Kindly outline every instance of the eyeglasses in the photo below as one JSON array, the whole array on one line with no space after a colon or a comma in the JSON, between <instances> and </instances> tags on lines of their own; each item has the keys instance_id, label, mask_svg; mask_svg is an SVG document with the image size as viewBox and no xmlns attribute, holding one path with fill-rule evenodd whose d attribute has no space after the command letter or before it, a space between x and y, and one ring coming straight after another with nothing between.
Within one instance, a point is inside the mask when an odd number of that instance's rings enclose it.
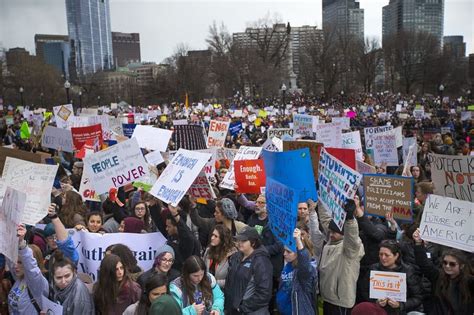
<instances>
[{"instance_id":1,"label":"eyeglasses","mask_svg":"<svg viewBox=\"0 0 474 315\"><path fill-rule=\"evenodd\" d=\"M451 262L444 260L442 261L444 262L442 262L444 266L454 267L458 265L456 262Z\"/></svg>"},{"instance_id":2,"label":"eyeglasses","mask_svg":"<svg viewBox=\"0 0 474 315\"><path fill-rule=\"evenodd\" d=\"M164 263L168 263L172 264L174 261L174 259L163 259L160 261Z\"/></svg>"},{"instance_id":3,"label":"eyeglasses","mask_svg":"<svg viewBox=\"0 0 474 315\"><path fill-rule=\"evenodd\" d=\"M136 207L135 210L138 211L146 211L146 208L144 207Z\"/></svg>"}]
</instances>

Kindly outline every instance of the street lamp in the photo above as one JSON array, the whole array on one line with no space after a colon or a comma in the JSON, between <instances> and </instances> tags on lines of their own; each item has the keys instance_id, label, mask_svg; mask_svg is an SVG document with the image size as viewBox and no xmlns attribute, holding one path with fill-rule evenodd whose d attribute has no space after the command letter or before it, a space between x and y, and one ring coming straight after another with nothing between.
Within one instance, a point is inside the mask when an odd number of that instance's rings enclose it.
<instances>
[{"instance_id":1,"label":"street lamp","mask_svg":"<svg viewBox=\"0 0 474 315\"><path fill-rule=\"evenodd\" d=\"M68 105L70 102L69 90L71 86L71 85L67 79L64 84L64 87L66 91L67 103Z\"/></svg>"},{"instance_id":2,"label":"street lamp","mask_svg":"<svg viewBox=\"0 0 474 315\"><path fill-rule=\"evenodd\" d=\"M471 90L468 90L467 93L467 99L469 102L471 94Z\"/></svg>"},{"instance_id":3,"label":"street lamp","mask_svg":"<svg viewBox=\"0 0 474 315\"><path fill-rule=\"evenodd\" d=\"M24 106L24 102L23 95L24 89L21 85L19 89L21 104L21 106Z\"/></svg>"},{"instance_id":4,"label":"street lamp","mask_svg":"<svg viewBox=\"0 0 474 315\"><path fill-rule=\"evenodd\" d=\"M344 92L342 89L340 93L341 95L341 100L343 106L344 104Z\"/></svg>"},{"instance_id":5,"label":"street lamp","mask_svg":"<svg viewBox=\"0 0 474 315\"><path fill-rule=\"evenodd\" d=\"M100 98L101 100L100 94L98 97L97 95L98 105L99 107L100 105Z\"/></svg>"},{"instance_id":6,"label":"street lamp","mask_svg":"<svg viewBox=\"0 0 474 315\"><path fill-rule=\"evenodd\" d=\"M44 107L43 100L44 94L42 91L40 94L41 107Z\"/></svg>"},{"instance_id":7,"label":"street lamp","mask_svg":"<svg viewBox=\"0 0 474 315\"><path fill-rule=\"evenodd\" d=\"M440 104L442 104L443 97L443 93L445 88L443 84L440 84L439 88L440 98Z\"/></svg>"},{"instance_id":8,"label":"street lamp","mask_svg":"<svg viewBox=\"0 0 474 315\"><path fill-rule=\"evenodd\" d=\"M287 88L285 84L283 83L281 87L282 95L283 108L284 106L285 108L286 103L285 100L286 92Z\"/></svg>"},{"instance_id":9,"label":"street lamp","mask_svg":"<svg viewBox=\"0 0 474 315\"><path fill-rule=\"evenodd\" d=\"M82 91L79 91L78 96L79 94L79 105L81 109L82 107Z\"/></svg>"}]
</instances>

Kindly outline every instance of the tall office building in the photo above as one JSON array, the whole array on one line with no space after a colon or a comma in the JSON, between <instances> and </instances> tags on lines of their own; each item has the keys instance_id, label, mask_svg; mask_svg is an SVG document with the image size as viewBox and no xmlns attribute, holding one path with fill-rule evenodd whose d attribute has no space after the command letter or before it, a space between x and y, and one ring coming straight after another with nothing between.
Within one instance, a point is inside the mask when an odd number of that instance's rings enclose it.
<instances>
[{"instance_id":1,"label":"tall office building","mask_svg":"<svg viewBox=\"0 0 474 315\"><path fill-rule=\"evenodd\" d=\"M360 9L360 3L355 0L323 0L323 30L329 30L339 35L348 36L353 36L361 40L364 40L364 9Z\"/></svg>"},{"instance_id":2,"label":"tall office building","mask_svg":"<svg viewBox=\"0 0 474 315\"><path fill-rule=\"evenodd\" d=\"M36 56L45 63L53 66L63 75L65 79L69 80L70 78L69 74L70 74L69 70L71 59L71 49L69 40L68 36L62 35L36 34L35 36Z\"/></svg>"},{"instance_id":3,"label":"tall office building","mask_svg":"<svg viewBox=\"0 0 474 315\"><path fill-rule=\"evenodd\" d=\"M116 67L124 67L131 63L138 63L141 61L140 46L140 38L139 33L132 33L112 32L112 43L113 47L114 63Z\"/></svg>"},{"instance_id":4,"label":"tall office building","mask_svg":"<svg viewBox=\"0 0 474 315\"><path fill-rule=\"evenodd\" d=\"M464 41L463 36L444 36L443 39L443 50L448 54L455 59L460 59L466 57L466 44Z\"/></svg>"},{"instance_id":5,"label":"tall office building","mask_svg":"<svg viewBox=\"0 0 474 315\"><path fill-rule=\"evenodd\" d=\"M107 69L111 69L113 64L113 58L112 39L110 19L110 7L109 0L66 0L66 8L69 37L71 41L71 46L72 54L75 59L76 70L78 75L83 75Z\"/></svg>"},{"instance_id":6,"label":"tall office building","mask_svg":"<svg viewBox=\"0 0 474 315\"><path fill-rule=\"evenodd\" d=\"M383 40L384 40L389 36L404 31L412 32L417 31L424 31L436 37L441 44L443 38L444 18L444 0L390 0L389 4L383 7L382 12L382 24Z\"/></svg>"},{"instance_id":7,"label":"tall office building","mask_svg":"<svg viewBox=\"0 0 474 315\"><path fill-rule=\"evenodd\" d=\"M35 39L35 44L36 56L40 58L42 61L44 58L43 52L44 50L44 44L47 43L60 43L64 42L69 43L69 37L66 35L60 35L40 34L35 34L34 41Z\"/></svg>"}]
</instances>

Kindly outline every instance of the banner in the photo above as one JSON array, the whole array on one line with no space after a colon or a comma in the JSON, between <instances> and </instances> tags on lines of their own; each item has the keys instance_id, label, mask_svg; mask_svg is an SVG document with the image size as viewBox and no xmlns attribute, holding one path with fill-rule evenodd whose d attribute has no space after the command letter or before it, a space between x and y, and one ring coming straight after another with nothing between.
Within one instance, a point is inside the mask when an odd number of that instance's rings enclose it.
<instances>
[{"instance_id":1,"label":"banner","mask_svg":"<svg viewBox=\"0 0 474 315\"><path fill-rule=\"evenodd\" d=\"M331 147L338 148L342 147L342 123L327 123L323 124L318 124L316 127L316 141L323 143L325 147Z\"/></svg>"},{"instance_id":2,"label":"banner","mask_svg":"<svg viewBox=\"0 0 474 315\"><path fill-rule=\"evenodd\" d=\"M472 174L474 173L474 156L456 156L450 155L428 154L428 160L430 164L432 181L434 184L434 194L468 201L474 202L474 187Z\"/></svg>"},{"instance_id":3,"label":"banner","mask_svg":"<svg viewBox=\"0 0 474 315\"><path fill-rule=\"evenodd\" d=\"M320 151L324 144L309 140L305 140L303 141L283 141L283 151L288 151L297 150L305 148L309 148L312 166L314 178L318 178L318 171L319 159Z\"/></svg>"},{"instance_id":4,"label":"banner","mask_svg":"<svg viewBox=\"0 0 474 315\"><path fill-rule=\"evenodd\" d=\"M234 161L245 160L253 160L258 159L262 151L262 147L257 147L241 146L237 152L229 168L220 185L220 187L225 189L234 190L235 177L234 166Z\"/></svg>"},{"instance_id":5,"label":"banner","mask_svg":"<svg viewBox=\"0 0 474 315\"><path fill-rule=\"evenodd\" d=\"M2 187L0 191L3 197L0 210L0 252L10 259L13 263L18 260L18 243L17 228L21 221L22 214L24 211L27 195L23 192L6 186L3 180L0 180Z\"/></svg>"},{"instance_id":6,"label":"banner","mask_svg":"<svg viewBox=\"0 0 474 315\"><path fill-rule=\"evenodd\" d=\"M47 215L47 210L51 202L51 192L54 179L58 169L58 165L53 165L39 164L13 158L7 157L3 170L2 177L5 181L5 185L22 192L26 194L26 203L20 221L26 224L33 225L37 223Z\"/></svg>"},{"instance_id":7,"label":"banner","mask_svg":"<svg viewBox=\"0 0 474 315\"><path fill-rule=\"evenodd\" d=\"M353 131L355 132L343 133L342 136L342 148L355 150L356 154L356 159L360 161L363 161L364 157L364 152L363 154L361 139L360 135L360 131Z\"/></svg>"},{"instance_id":8,"label":"banner","mask_svg":"<svg viewBox=\"0 0 474 315\"><path fill-rule=\"evenodd\" d=\"M369 282L370 286L369 295L370 299L384 299L389 298L395 301L406 302L407 289L406 278L406 274L404 273L390 272L370 270L370 278Z\"/></svg>"},{"instance_id":9,"label":"banner","mask_svg":"<svg viewBox=\"0 0 474 315\"><path fill-rule=\"evenodd\" d=\"M145 148L149 150L153 150L163 152L167 152L168 144L172 134L171 130L162 129L151 126L137 125L134 130L132 137L137 139L138 144L140 148Z\"/></svg>"},{"instance_id":10,"label":"banner","mask_svg":"<svg viewBox=\"0 0 474 315\"><path fill-rule=\"evenodd\" d=\"M90 177L93 186L99 195L108 192L110 188L118 188L135 181L148 173L148 167L136 140L132 138L108 148L109 149L101 151L88 155L84 159L84 169Z\"/></svg>"},{"instance_id":11,"label":"banner","mask_svg":"<svg viewBox=\"0 0 474 315\"><path fill-rule=\"evenodd\" d=\"M226 138L230 123L229 121L225 121L211 120L210 123L207 144L208 147L224 147Z\"/></svg>"},{"instance_id":12,"label":"banner","mask_svg":"<svg viewBox=\"0 0 474 315\"><path fill-rule=\"evenodd\" d=\"M134 132L135 127L136 129L137 124L122 124L123 134L125 136L129 138L131 138Z\"/></svg>"},{"instance_id":13,"label":"banner","mask_svg":"<svg viewBox=\"0 0 474 315\"><path fill-rule=\"evenodd\" d=\"M396 134L388 132L383 133L379 133L372 136L373 145L374 163L379 166L380 165L385 164L388 166L398 166L398 155L396 143Z\"/></svg>"},{"instance_id":14,"label":"banner","mask_svg":"<svg viewBox=\"0 0 474 315\"><path fill-rule=\"evenodd\" d=\"M341 231L342 231L346 216L344 209L347 199L352 199L356 192L363 176L329 154L322 147L319 164L319 190L321 202L330 214Z\"/></svg>"},{"instance_id":15,"label":"banner","mask_svg":"<svg viewBox=\"0 0 474 315\"><path fill-rule=\"evenodd\" d=\"M276 238L286 247L296 253L296 245L293 237L293 233L296 226L297 218L298 198L299 192L292 187L285 185L271 177L267 177L265 192L267 209L268 213L270 228Z\"/></svg>"},{"instance_id":16,"label":"banner","mask_svg":"<svg viewBox=\"0 0 474 315\"><path fill-rule=\"evenodd\" d=\"M54 106L53 109L54 114L56 123L57 128L67 129L69 125L70 118L74 117L74 113L73 106L72 104L65 104L67 105Z\"/></svg>"},{"instance_id":17,"label":"banner","mask_svg":"<svg viewBox=\"0 0 474 315\"><path fill-rule=\"evenodd\" d=\"M188 195L189 194L195 198L203 198L207 200L211 200L216 198L216 197L215 193L210 184L204 169L199 173L199 174L191 185L191 186L188 191Z\"/></svg>"},{"instance_id":18,"label":"banner","mask_svg":"<svg viewBox=\"0 0 474 315\"><path fill-rule=\"evenodd\" d=\"M182 148L188 150L201 150L207 148L207 143L204 135L206 130L200 125L179 125L174 127L174 132L172 136L173 141L176 145L176 149Z\"/></svg>"},{"instance_id":19,"label":"banner","mask_svg":"<svg viewBox=\"0 0 474 315\"><path fill-rule=\"evenodd\" d=\"M153 195L164 202L172 205L177 206L205 165L211 156L211 154L179 149L153 186L150 192Z\"/></svg>"},{"instance_id":20,"label":"banner","mask_svg":"<svg viewBox=\"0 0 474 315\"><path fill-rule=\"evenodd\" d=\"M296 138L296 136L305 137L305 136L313 138L313 117L309 115L302 114L298 114L294 113L293 116L293 128Z\"/></svg>"},{"instance_id":21,"label":"banner","mask_svg":"<svg viewBox=\"0 0 474 315\"><path fill-rule=\"evenodd\" d=\"M131 233L92 233L81 231L69 230L79 255L79 262L77 266L79 272L88 274L96 282L101 261L105 256L107 247L116 244L122 244L128 246L132 251L137 261L139 267L146 271L152 268L157 251L166 243L166 238L160 232L139 234Z\"/></svg>"},{"instance_id":22,"label":"banner","mask_svg":"<svg viewBox=\"0 0 474 315\"><path fill-rule=\"evenodd\" d=\"M59 128L51 126L46 126L43 132L41 145L46 148L49 148L57 150L61 150L65 152L73 152L74 148L72 138L72 134L70 130L64 129Z\"/></svg>"},{"instance_id":23,"label":"banner","mask_svg":"<svg viewBox=\"0 0 474 315\"><path fill-rule=\"evenodd\" d=\"M392 212L395 219L412 222L412 210L414 198L413 194L414 188L414 182L413 178L409 177L396 176L379 174L379 175L373 174L375 175L365 175L363 180L365 193L365 210L367 214L375 215L381 217L385 217L385 212Z\"/></svg>"},{"instance_id":24,"label":"banner","mask_svg":"<svg viewBox=\"0 0 474 315\"><path fill-rule=\"evenodd\" d=\"M373 145L373 142L372 137L377 134L380 133L388 131L393 129L393 125L385 125L387 126L371 127L364 128L364 132L365 144L366 149L372 149Z\"/></svg>"},{"instance_id":25,"label":"banner","mask_svg":"<svg viewBox=\"0 0 474 315\"><path fill-rule=\"evenodd\" d=\"M76 150L81 149L83 145L88 141L86 140L91 140L96 141L97 138L101 147L103 143L102 128L100 124L90 126L84 127L75 127L71 128L72 137L74 146Z\"/></svg>"},{"instance_id":26,"label":"banner","mask_svg":"<svg viewBox=\"0 0 474 315\"><path fill-rule=\"evenodd\" d=\"M420 234L422 239L431 242L459 249L472 253L474 252L474 216L473 211L474 207L474 203L436 195L428 195L424 208L420 225Z\"/></svg>"},{"instance_id":27,"label":"banner","mask_svg":"<svg viewBox=\"0 0 474 315\"><path fill-rule=\"evenodd\" d=\"M236 191L239 193L261 194L261 188L265 186L265 179L264 161L261 159L257 159L255 160L240 160L234 162L235 180L238 187Z\"/></svg>"},{"instance_id":28,"label":"banner","mask_svg":"<svg viewBox=\"0 0 474 315\"><path fill-rule=\"evenodd\" d=\"M267 138L272 139L270 138L276 137L280 139L285 140L289 138L293 140L294 130L290 128L272 128L267 130Z\"/></svg>"},{"instance_id":29,"label":"banner","mask_svg":"<svg viewBox=\"0 0 474 315\"><path fill-rule=\"evenodd\" d=\"M297 201L300 202L306 202L310 197L313 201L317 201L318 197L316 189L315 178L312 169L312 164L310 155L310 151L307 147L303 149L295 150L284 152L275 152L263 151L263 155L266 177L271 177L276 180L285 185L293 188L298 192Z\"/></svg>"}]
</instances>

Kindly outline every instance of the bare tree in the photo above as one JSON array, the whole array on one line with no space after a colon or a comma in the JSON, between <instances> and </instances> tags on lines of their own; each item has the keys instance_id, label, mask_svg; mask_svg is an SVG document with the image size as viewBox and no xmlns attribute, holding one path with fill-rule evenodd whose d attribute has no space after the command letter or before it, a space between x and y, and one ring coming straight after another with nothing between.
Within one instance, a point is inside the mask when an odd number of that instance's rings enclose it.
<instances>
[{"instance_id":1,"label":"bare tree","mask_svg":"<svg viewBox=\"0 0 474 315\"><path fill-rule=\"evenodd\" d=\"M382 59L382 52L380 48L379 41L373 37L372 39L366 38L363 44L359 42L355 50L358 54L358 58L355 69L357 73L358 81L363 82L364 92L372 92L372 86L374 83L376 74L376 70L380 63Z\"/></svg>"}]
</instances>

